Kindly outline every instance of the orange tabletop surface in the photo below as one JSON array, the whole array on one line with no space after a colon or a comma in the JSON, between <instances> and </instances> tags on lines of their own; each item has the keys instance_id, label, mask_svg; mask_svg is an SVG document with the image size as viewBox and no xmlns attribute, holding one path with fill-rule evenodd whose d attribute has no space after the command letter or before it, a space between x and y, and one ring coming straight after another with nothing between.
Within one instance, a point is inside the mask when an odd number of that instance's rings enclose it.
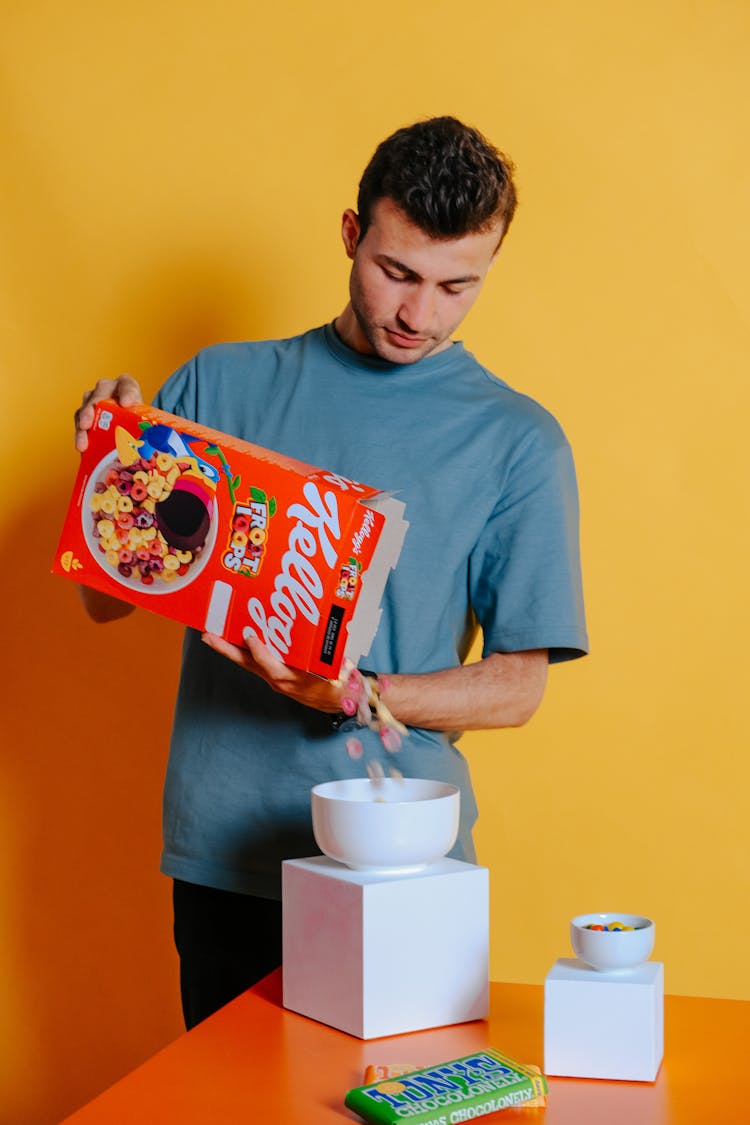
<instances>
[{"instance_id":1,"label":"orange tabletop surface","mask_svg":"<svg viewBox=\"0 0 750 1125\"><path fill-rule=\"evenodd\" d=\"M422 1066L448 1061L490 1045L523 1062L543 1065L543 987L492 983L490 1019L365 1042L284 1009L281 1003L281 974L279 970L160 1052L66 1120L66 1125L255 1125L344 1125L362 1120L342 1105L347 1090L363 1083L365 1066L371 1063L412 1063ZM505 1123L543 1121L547 1125L658 1125L690 1123L732 1125L750 1121L750 1102L744 1082L747 1046L750 1041L750 1002L667 996L665 1003L665 1058L655 1083L549 1078L549 1101L545 1109L511 1108L481 1119Z\"/></svg>"}]
</instances>

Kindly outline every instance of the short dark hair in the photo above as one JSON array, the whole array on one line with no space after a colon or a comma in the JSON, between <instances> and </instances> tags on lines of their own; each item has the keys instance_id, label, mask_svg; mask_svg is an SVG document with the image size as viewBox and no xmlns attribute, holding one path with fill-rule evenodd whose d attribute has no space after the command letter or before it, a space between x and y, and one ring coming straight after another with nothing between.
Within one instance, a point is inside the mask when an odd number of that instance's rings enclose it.
<instances>
[{"instance_id":1,"label":"short dark hair","mask_svg":"<svg viewBox=\"0 0 750 1125\"><path fill-rule=\"evenodd\" d=\"M448 115L425 120L400 129L380 143L363 174L359 185L358 202L360 237L364 236L371 221L373 205L381 198L390 198L417 226L436 239L457 238L470 233L482 233L501 221L503 237L515 212L517 196L512 176L514 165L476 130Z\"/></svg>"}]
</instances>

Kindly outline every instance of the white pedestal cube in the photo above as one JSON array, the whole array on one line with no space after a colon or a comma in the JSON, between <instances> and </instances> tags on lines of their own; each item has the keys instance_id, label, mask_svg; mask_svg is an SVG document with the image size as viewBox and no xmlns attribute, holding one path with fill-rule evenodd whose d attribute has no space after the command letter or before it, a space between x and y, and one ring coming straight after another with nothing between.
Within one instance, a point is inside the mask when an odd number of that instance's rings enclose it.
<instances>
[{"instance_id":1,"label":"white pedestal cube","mask_svg":"<svg viewBox=\"0 0 750 1125\"><path fill-rule=\"evenodd\" d=\"M577 959L558 959L545 980L544 1038L544 1070L547 1075L637 1081L654 1081L663 1056L663 1007L664 985L663 963L649 961L633 969L606 973L592 969Z\"/></svg>"},{"instance_id":2,"label":"white pedestal cube","mask_svg":"<svg viewBox=\"0 0 750 1125\"><path fill-rule=\"evenodd\" d=\"M283 1006L365 1040L483 1018L489 1013L489 876L488 869L446 858L415 874L387 876L352 870L321 855L282 863L283 943Z\"/></svg>"}]
</instances>

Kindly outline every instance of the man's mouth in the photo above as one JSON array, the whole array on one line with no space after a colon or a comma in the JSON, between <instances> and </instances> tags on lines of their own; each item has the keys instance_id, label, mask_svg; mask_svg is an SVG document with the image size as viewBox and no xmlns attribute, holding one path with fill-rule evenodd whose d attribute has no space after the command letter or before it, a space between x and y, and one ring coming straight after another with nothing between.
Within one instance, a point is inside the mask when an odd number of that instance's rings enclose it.
<instances>
[{"instance_id":1,"label":"man's mouth","mask_svg":"<svg viewBox=\"0 0 750 1125\"><path fill-rule=\"evenodd\" d=\"M389 328L385 328L386 332L395 344L400 347L411 348L415 348L421 346L426 342L425 338L405 334L396 330Z\"/></svg>"}]
</instances>

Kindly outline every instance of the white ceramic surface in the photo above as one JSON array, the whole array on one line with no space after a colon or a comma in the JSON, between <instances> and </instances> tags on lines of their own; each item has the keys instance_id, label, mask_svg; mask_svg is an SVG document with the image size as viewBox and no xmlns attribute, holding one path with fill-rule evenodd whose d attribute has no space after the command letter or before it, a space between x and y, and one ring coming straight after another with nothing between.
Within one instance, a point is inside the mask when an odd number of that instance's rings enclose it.
<instances>
[{"instance_id":1,"label":"white ceramic surface","mask_svg":"<svg viewBox=\"0 0 750 1125\"><path fill-rule=\"evenodd\" d=\"M373 781L359 778L324 783L312 788L312 822L316 844L325 855L353 869L386 874L403 874L420 870L444 857L453 847L458 834L460 793L456 786L435 781L409 778L385 778Z\"/></svg>"},{"instance_id":2,"label":"white ceramic surface","mask_svg":"<svg viewBox=\"0 0 750 1125\"><path fill-rule=\"evenodd\" d=\"M612 912L581 914L571 920L570 927L571 944L577 957L593 968L603 972L608 972L634 968L647 960L653 949L655 937L655 925L652 920L639 915ZM631 930L615 931L598 931L585 928L590 924L606 925L615 922L635 927Z\"/></svg>"}]
</instances>

